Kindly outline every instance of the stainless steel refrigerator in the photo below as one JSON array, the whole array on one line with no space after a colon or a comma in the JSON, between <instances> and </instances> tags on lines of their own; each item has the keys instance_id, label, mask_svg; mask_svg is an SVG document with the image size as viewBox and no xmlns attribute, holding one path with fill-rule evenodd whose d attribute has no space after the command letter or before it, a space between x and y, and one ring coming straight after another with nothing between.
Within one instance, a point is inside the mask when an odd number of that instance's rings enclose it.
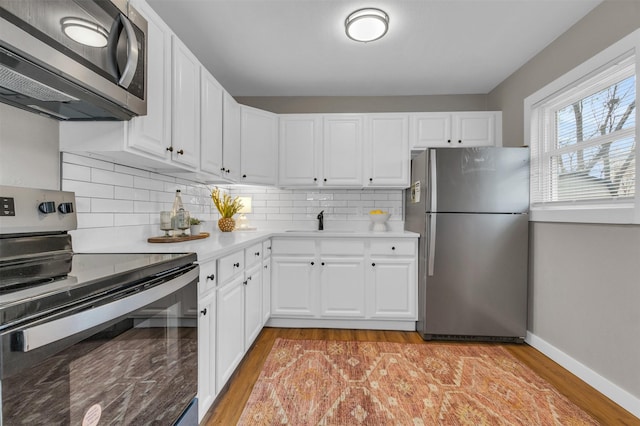
<instances>
[{"instance_id":1,"label":"stainless steel refrigerator","mask_svg":"<svg viewBox=\"0 0 640 426\"><path fill-rule=\"evenodd\" d=\"M417 328L425 340L433 339L522 341L526 333L527 305L528 231L529 181L529 152L527 148L455 148L429 149L412 159L411 186L405 193L405 229L420 234L418 287L419 309Z\"/></svg>"}]
</instances>

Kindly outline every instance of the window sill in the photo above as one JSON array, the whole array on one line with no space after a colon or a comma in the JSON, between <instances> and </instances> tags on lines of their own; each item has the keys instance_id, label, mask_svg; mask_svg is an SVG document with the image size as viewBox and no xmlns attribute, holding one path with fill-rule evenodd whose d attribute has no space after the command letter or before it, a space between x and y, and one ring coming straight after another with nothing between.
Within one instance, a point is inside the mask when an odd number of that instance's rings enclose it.
<instances>
[{"instance_id":1,"label":"window sill","mask_svg":"<svg viewBox=\"0 0 640 426\"><path fill-rule=\"evenodd\" d=\"M640 222L636 216L633 204L627 204L616 206L603 206L599 207L589 206L579 206L567 207L569 206L555 207L548 206L542 207L532 207L530 211L530 221L535 222L560 222L583 223L633 224Z\"/></svg>"}]
</instances>

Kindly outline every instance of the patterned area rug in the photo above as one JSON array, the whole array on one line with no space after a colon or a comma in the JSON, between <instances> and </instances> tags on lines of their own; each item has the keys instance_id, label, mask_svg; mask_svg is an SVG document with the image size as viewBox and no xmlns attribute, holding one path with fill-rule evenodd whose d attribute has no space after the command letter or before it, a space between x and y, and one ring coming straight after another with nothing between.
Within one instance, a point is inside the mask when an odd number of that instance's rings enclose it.
<instances>
[{"instance_id":1,"label":"patterned area rug","mask_svg":"<svg viewBox=\"0 0 640 426\"><path fill-rule=\"evenodd\" d=\"M598 423L515 358L503 347L496 345L466 345L439 343L412 344L277 339L267 359L239 421L239 425L525 425L594 425Z\"/></svg>"}]
</instances>

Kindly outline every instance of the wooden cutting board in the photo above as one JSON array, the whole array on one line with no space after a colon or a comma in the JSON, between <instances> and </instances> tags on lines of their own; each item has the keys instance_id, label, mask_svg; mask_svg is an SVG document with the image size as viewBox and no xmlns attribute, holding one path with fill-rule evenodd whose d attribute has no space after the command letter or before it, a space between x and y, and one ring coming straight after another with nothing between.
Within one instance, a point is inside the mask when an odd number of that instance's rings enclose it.
<instances>
[{"instance_id":1,"label":"wooden cutting board","mask_svg":"<svg viewBox=\"0 0 640 426\"><path fill-rule=\"evenodd\" d=\"M171 236L167 237L168 236L151 237L146 240L150 243L172 243L188 241L207 238L211 235L207 232L203 232L198 235L175 236Z\"/></svg>"}]
</instances>

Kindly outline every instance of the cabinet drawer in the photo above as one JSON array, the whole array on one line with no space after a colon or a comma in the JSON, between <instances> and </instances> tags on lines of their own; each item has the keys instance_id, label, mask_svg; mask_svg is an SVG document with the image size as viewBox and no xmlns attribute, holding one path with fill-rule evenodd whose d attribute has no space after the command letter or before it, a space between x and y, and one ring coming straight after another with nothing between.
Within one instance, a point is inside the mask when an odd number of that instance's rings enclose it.
<instances>
[{"instance_id":1,"label":"cabinet drawer","mask_svg":"<svg viewBox=\"0 0 640 426\"><path fill-rule=\"evenodd\" d=\"M279 254L298 255L315 255L315 240L288 239L272 239L272 248L271 252L275 255Z\"/></svg>"},{"instance_id":2,"label":"cabinet drawer","mask_svg":"<svg viewBox=\"0 0 640 426\"><path fill-rule=\"evenodd\" d=\"M200 264L200 274L199 276L200 280L199 284L200 294L203 295L211 290L215 288L217 280L217 266L215 261L208 261Z\"/></svg>"},{"instance_id":3,"label":"cabinet drawer","mask_svg":"<svg viewBox=\"0 0 640 426\"><path fill-rule=\"evenodd\" d=\"M262 243L257 243L245 249L245 267L247 268L261 262L262 258Z\"/></svg>"},{"instance_id":4,"label":"cabinet drawer","mask_svg":"<svg viewBox=\"0 0 640 426\"><path fill-rule=\"evenodd\" d=\"M403 255L412 256L416 254L415 240L406 240L402 241L398 240L388 240L372 240L370 246L370 255Z\"/></svg>"},{"instance_id":5,"label":"cabinet drawer","mask_svg":"<svg viewBox=\"0 0 640 426\"><path fill-rule=\"evenodd\" d=\"M364 255L365 247L365 242L362 240L352 240L332 239L320 240L320 251L321 255L357 255L361 256Z\"/></svg>"},{"instance_id":6,"label":"cabinet drawer","mask_svg":"<svg viewBox=\"0 0 640 426\"><path fill-rule=\"evenodd\" d=\"M218 283L223 284L229 279L240 272L244 271L244 250L241 250L221 258L218 261Z\"/></svg>"},{"instance_id":7,"label":"cabinet drawer","mask_svg":"<svg viewBox=\"0 0 640 426\"><path fill-rule=\"evenodd\" d=\"M272 243L271 239L269 239L264 241L263 240L262 247L263 255L263 259L270 257L272 249Z\"/></svg>"}]
</instances>

